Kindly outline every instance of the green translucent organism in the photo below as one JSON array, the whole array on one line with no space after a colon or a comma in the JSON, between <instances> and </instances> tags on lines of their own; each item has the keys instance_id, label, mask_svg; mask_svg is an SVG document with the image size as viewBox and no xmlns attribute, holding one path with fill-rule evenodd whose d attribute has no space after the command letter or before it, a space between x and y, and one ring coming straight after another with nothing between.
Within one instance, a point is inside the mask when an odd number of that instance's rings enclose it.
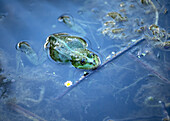
<instances>
[{"instance_id":1,"label":"green translucent organism","mask_svg":"<svg viewBox=\"0 0 170 121\"><path fill-rule=\"evenodd\" d=\"M64 62L71 62L74 67L81 69L94 69L98 67L100 63L100 60L98 56L94 53L88 50L87 47L88 45L85 40L79 37L69 35L65 33L61 33L59 34L53 34L48 37L45 44L44 43L44 47L49 49L49 54L51 58L55 61Z\"/></svg>"},{"instance_id":2,"label":"green translucent organism","mask_svg":"<svg viewBox=\"0 0 170 121\"><path fill-rule=\"evenodd\" d=\"M78 24L75 22L74 21L73 17L69 15L68 15L64 14L66 15L61 15L58 19L59 22L62 22L66 25L71 29L76 32L82 35L83 36L87 35L86 34L86 33L82 26Z\"/></svg>"},{"instance_id":3,"label":"green translucent organism","mask_svg":"<svg viewBox=\"0 0 170 121\"><path fill-rule=\"evenodd\" d=\"M39 63L39 59L36 53L28 43L24 41L22 41L18 43L16 47L17 50L20 50L18 51L17 52L17 59L18 63L20 61L22 61L20 55L21 57L20 52L26 53L25 54L26 56L30 62L36 65L40 64Z\"/></svg>"},{"instance_id":4,"label":"green translucent organism","mask_svg":"<svg viewBox=\"0 0 170 121\"><path fill-rule=\"evenodd\" d=\"M72 36L68 34L64 33L61 33L57 34L53 34L49 36L46 40L46 42L44 45L45 50L49 50L46 52L49 52L49 57L55 61L64 63L67 62L71 62L74 67L81 69L93 69L97 68L100 64L100 60L98 56L94 53L88 50L87 47L88 45L85 40L81 38L76 36ZM17 44L17 50L26 54L26 56L33 64L37 65L45 60L46 57L44 55L45 52L44 51L42 55L41 53L41 58L39 58L37 54L35 52L27 42L22 41Z\"/></svg>"}]
</instances>

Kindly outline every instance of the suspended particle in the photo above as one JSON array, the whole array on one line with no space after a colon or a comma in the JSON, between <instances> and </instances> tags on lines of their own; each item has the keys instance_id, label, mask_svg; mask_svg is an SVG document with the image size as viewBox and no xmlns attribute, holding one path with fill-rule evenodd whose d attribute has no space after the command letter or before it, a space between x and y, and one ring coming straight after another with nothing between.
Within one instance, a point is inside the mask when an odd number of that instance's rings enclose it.
<instances>
[{"instance_id":1,"label":"suspended particle","mask_svg":"<svg viewBox=\"0 0 170 121\"><path fill-rule=\"evenodd\" d=\"M152 32L154 36L156 34L159 33L159 27L157 25L153 24L150 26L149 27L149 28Z\"/></svg>"},{"instance_id":2,"label":"suspended particle","mask_svg":"<svg viewBox=\"0 0 170 121\"><path fill-rule=\"evenodd\" d=\"M104 23L104 26L107 26L114 27L116 23L113 21L108 21Z\"/></svg>"},{"instance_id":3,"label":"suspended particle","mask_svg":"<svg viewBox=\"0 0 170 121\"><path fill-rule=\"evenodd\" d=\"M108 33L109 33L110 29L111 28L105 28L101 33L104 35Z\"/></svg>"},{"instance_id":4,"label":"suspended particle","mask_svg":"<svg viewBox=\"0 0 170 121\"><path fill-rule=\"evenodd\" d=\"M125 7L125 3L123 1L121 4L120 2L120 7Z\"/></svg>"},{"instance_id":5,"label":"suspended particle","mask_svg":"<svg viewBox=\"0 0 170 121\"><path fill-rule=\"evenodd\" d=\"M139 29L135 30L136 32L140 33L144 32L145 27L144 29L144 27L140 27Z\"/></svg>"},{"instance_id":6,"label":"suspended particle","mask_svg":"<svg viewBox=\"0 0 170 121\"><path fill-rule=\"evenodd\" d=\"M164 14L167 14L168 13L168 9L166 8L165 7Z\"/></svg>"},{"instance_id":7,"label":"suspended particle","mask_svg":"<svg viewBox=\"0 0 170 121\"><path fill-rule=\"evenodd\" d=\"M120 9L120 12L126 12L126 9Z\"/></svg>"},{"instance_id":8,"label":"suspended particle","mask_svg":"<svg viewBox=\"0 0 170 121\"><path fill-rule=\"evenodd\" d=\"M134 8L135 7L132 3L130 6L130 8Z\"/></svg>"},{"instance_id":9,"label":"suspended particle","mask_svg":"<svg viewBox=\"0 0 170 121\"><path fill-rule=\"evenodd\" d=\"M141 3L144 4L149 4L149 1L151 0L141 0Z\"/></svg>"},{"instance_id":10,"label":"suspended particle","mask_svg":"<svg viewBox=\"0 0 170 121\"><path fill-rule=\"evenodd\" d=\"M120 21L127 21L127 17L122 17L122 15L116 12L110 12L105 16L109 16L112 17L115 21L119 22Z\"/></svg>"},{"instance_id":11,"label":"suspended particle","mask_svg":"<svg viewBox=\"0 0 170 121\"><path fill-rule=\"evenodd\" d=\"M112 33L114 33L114 34L123 32L124 29L123 28L120 28L116 29L112 29Z\"/></svg>"}]
</instances>

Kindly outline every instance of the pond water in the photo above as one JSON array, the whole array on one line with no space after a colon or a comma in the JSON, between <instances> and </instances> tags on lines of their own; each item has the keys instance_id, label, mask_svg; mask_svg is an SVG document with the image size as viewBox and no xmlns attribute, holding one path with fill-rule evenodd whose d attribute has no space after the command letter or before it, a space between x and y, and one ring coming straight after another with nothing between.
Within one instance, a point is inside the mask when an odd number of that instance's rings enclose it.
<instances>
[{"instance_id":1,"label":"pond water","mask_svg":"<svg viewBox=\"0 0 170 121\"><path fill-rule=\"evenodd\" d=\"M101 0L40 0L0 0L0 34L1 38L0 43L0 121L93 121L152 121L169 120L170 106L170 38L169 19L170 1L166 0ZM96 54L100 59L101 63L97 69L93 70L87 70L76 68L71 59L68 63L56 62L50 58L49 52L44 49L46 38L55 33L67 33L72 36L81 38L86 41L88 45L85 50ZM24 41L28 43L35 56L29 55L28 51L20 52L17 49L17 44ZM60 47L57 52L68 51L69 55L77 56L67 49L64 51ZM65 82L70 82L74 85L67 87ZM39 59L35 65L34 61L34 57Z\"/></svg>"}]
</instances>

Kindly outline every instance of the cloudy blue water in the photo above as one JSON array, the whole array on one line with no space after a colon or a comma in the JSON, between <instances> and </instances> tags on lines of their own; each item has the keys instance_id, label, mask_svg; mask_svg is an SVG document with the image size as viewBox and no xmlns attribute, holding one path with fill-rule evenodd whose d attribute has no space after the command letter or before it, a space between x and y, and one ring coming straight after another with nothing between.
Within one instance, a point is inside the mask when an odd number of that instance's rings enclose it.
<instances>
[{"instance_id":1,"label":"cloudy blue water","mask_svg":"<svg viewBox=\"0 0 170 121\"><path fill-rule=\"evenodd\" d=\"M159 28L166 31L166 36L169 36L169 7L170 3L168 0L160 1L152 1L156 7L159 14L159 19L156 18L156 11L150 2L142 4L141 1L137 1L131 0L127 1L123 0L108 1L98 0L94 1L84 0L43 0L39 1L33 0L0 0L0 34L1 38L0 43L0 121L45 121L134 121L159 121L169 116L162 112L169 112L170 102L170 97L169 93L170 89L169 74L170 70L169 47L165 47L147 37L148 31L140 32L139 27L147 27L154 24L158 21ZM43 46L47 37L54 33L67 33L84 38L88 44L88 49L98 54L102 63L111 58L111 56L132 45L138 39L145 38L145 40L139 44L101 68L94 71L76 69L69 63L57 63L48 58L42 64L35 65L28 60L24 53L18 56L16 48L17 43L21 41L27 41L40 59L43 54ZM76 84L80 77L83 76L84 72L94 73L88 77L64 96L58 99L59 96L64 94L68 88L63 84L67 81L72 81L73 84ZM108 22L113 21L113 18L107 16L109 12L115 12L120 13L122 17L127 17L127 20L115 19L115 23L104 25ZM73 27L70 27L57 19L63 15L67 15L72 19ZM122 32L113 32L108 29L118 29L123 27ZM159 101L165 102L166 109L162 107ZM163 42L167 42L169 38L160 37Z\"/></svg>"}]
</instances>

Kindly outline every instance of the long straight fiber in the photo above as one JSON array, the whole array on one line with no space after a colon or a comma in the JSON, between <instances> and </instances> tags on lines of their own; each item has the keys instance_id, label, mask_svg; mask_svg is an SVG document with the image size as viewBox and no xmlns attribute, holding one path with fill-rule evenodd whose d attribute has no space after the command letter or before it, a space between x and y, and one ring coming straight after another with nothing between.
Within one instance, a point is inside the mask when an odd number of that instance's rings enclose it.
<instances>
[{"instance_id":1,"label":"long straight fiber","mask_svg":"<svg viewBox=\"0 0 170 121\"><path fill-rule=\"evenodd\" d=\"M12 109L21 114L27 118L34 121L46 121L46 120L35 114L21 107L20 106L13 103L8 103L8 104Z\"/></svg>"},{"instance_id":2,"label":"long straight fiber","mask_svg":"<svg viewBox=\"0 0 170 121\"><path fill-rule=\"evenodd\" d=\"M160 74L150 66L141 60L137 58L137 57L130 53L129 52L130 57L134 59L134 60L142 65L143 65L144 68L148 70L154 74L159 78L163 81L161 82L167 83L165 84L170 84L170 81L166 78Z\"/></svg>"},{"instance_id":3,"label":"long straight fiber","mask_svg":"<svg viewBox=\"0 0 170 121\"><path fill-rule=\"evenodd\" d=\"M81 78L80 76L79 80L77 80L75 84L74 84L70 87L57 97L56 96L55 100L59 100L60 99L66 95L68 93L82 82L88 77L90 76L103 67L109 63L125 53L140 43L146 39L143 38L138 40L137 40L132 44L126 47L122 50L113 55L110 59L107 60L99 66L96 70L90 71L91 72L84 74Z\"/></svg>"}]
</instances>

